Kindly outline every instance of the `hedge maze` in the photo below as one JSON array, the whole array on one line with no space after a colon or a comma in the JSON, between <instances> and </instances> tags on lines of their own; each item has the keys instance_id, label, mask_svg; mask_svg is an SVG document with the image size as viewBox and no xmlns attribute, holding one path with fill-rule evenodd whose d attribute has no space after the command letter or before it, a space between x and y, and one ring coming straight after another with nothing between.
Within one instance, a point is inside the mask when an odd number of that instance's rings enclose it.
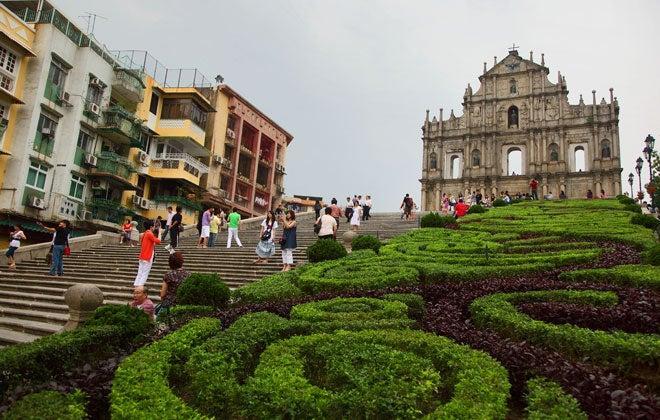
<instances>
[{"instance_id":1,"label":"hedge maze","mask_svg":"<svg viewBox=\"0 0 660 420\"><path fill-rule=\"evenodd\" d=\"M89 340L104 333L98 319L78 340L60 339L46 346L34 344L0 356L0 369L6 379L16 374L33 385L17 392L18 382L9 383L3 388L5 403L1 408L11 419L28 409L38 412L46 406L68 418L83 418L86 413L100 413L121 419L138 418L416 418L505 419L659 418L660 414L660 267L654 264L658 247L653 224L636 216L636 212L614 199L526 202L470 214L457 222L416 230L381 244L370 238L356 241L359 249L340 259L326 259L319 247L318 260L287 273L278 274L232 292L230 302L214 302L214 307L181 307L173 312L170 331L152 336L146 328L146 341L127 350L113 340L111 349L98 354L98 365L115 351L127 354L113 369L103 392L81 380L63 380L70 366L35 373L35 359L66 345L81 347L68 353L80 360ZM114 332L121 317L107 315L108 327ZM26 357L28 371L21 371L21 357ZM44 384L47 379L61 387Z\"/></svg>"}]
</instances>

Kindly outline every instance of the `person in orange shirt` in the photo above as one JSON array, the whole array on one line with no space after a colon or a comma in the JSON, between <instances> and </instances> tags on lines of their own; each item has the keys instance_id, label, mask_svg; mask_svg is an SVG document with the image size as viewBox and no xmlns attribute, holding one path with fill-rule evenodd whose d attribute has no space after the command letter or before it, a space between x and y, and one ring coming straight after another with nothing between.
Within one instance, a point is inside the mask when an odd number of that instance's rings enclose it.
<instances>
[{"instance_id":1,"label":"person in orange shirt","mask_svg":"<svg viewBox=\"0 0 660 420\"><path fill-rule=\"evenodd\" d=\"M466 215L469 209L469 205L465 204L463 199L461 198L455 207L455 214L456 218L462 217Z\"/></svg>"},{"instance_id":2,"label":"person in orange shirt","mask_svg":"<svg viewBox=\"0 0 660 420\"><path fill-rule=\"evenodd\" d=\"M141 247L141 251L139 255L139 262L138 271L134 283L134 287L143 287L147 280L151 269L155 252L155 245L160 244L161 240L154 233L156 229L152 221L148 220L144 224L146 231L142 236Z\"/></svg>"},{"instance_id":3,"label":"person in orange shirt","mask_svg":"<svg viewBox=\"0 0 660 420\"><path fill-rule=\"evenodd\" d=\"M124 244L124 241L128 241L129 245L131 243L130 238L131 231L132 227L130 219L126 219L123 225L122 224L122 229L120 237L120 244Z\"/></svg>"}]
</instances>

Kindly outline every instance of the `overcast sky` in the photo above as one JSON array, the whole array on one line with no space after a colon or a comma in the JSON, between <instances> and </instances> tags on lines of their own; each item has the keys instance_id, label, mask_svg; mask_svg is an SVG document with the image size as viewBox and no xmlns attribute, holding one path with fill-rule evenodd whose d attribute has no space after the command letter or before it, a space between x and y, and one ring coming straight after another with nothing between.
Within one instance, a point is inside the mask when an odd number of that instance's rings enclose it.
<instances>
[{"instance_id":1,"label":"overcast sky","mask_svg":"<svg viewBox=\"0 0 660 420\"><path fill-rule=\"evenodd\" d=\"M436 115L441 106L447 116L452 107L460 114L463 91L469 81L476 92L484 61L492 65L494 55L503 58L514 41L525 59L533 49L536 62L544 52L553 82L559 69L567 79L570 103L577 103L580 92L590 104L592 88L597 90L598 102L612 86L621 106L620 125L624 186L649 132L660 141L658 68L660 60L657 44L660 39L660 1L538 1L303 0L55 0L56 4L73 19L87 11L107 17L97 20L95 35L111 49L146 49L169 68L198 67L209 79L220 73L228 83L295 136L287 156L286 194L322 195L326 199L354 193L372 193L376 211L395 210L407 191L419 200L421 164L421 128L426 108ZM648 167L645 161L643 182L648 178Z\"/></svg>"}]
</instances>

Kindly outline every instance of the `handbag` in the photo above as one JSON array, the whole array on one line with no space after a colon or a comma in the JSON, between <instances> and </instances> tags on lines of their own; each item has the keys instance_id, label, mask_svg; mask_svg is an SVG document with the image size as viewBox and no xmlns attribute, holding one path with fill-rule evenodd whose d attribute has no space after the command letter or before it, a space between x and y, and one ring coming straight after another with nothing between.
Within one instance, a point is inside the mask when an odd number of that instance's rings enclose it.
<instances>
[{"instance_id":1,"label":"handbag","mask_svg":"<svg viewBox=\"0 0 660 420\"><path fill-rule=\"evenodd\" d=\"M282 234L284 235L280 238L279 243L282 248L286 243L287 239L286 237L286 234Z\"/></svg>"},{"instance_id":2,"label":"handbag","mask_svg":"<svg viewBox=\"0 0 660 420\"><path fill-rule=\"evenodd\" d=\"M272 225L267 225L267 227L263 234L262 233L261 240L263 241L267 241L271 238L272 234L272 229L273 225L271 224Z\"/></svg>"},{"instance_id":3,"label":"handbag","mask_svg":"<svg viewBox=\"0 0 660 420\"><path fill-rule=\"evenodd\" d=\"M63 251L63 255L66 256L70 256L71 254L71 250L69 246L68 245L66 246L65 247Z\"/></svg>"},{"instance_id":4,"label":"handbag","mask_svg":"<svg viewBox=\"0 0 660 420\"><path fill-rule=\"evenodd\" d=\"M321 229L321 223L320 218L314 225L314 233L318 235Z\"/></svg>"}]
</instances>

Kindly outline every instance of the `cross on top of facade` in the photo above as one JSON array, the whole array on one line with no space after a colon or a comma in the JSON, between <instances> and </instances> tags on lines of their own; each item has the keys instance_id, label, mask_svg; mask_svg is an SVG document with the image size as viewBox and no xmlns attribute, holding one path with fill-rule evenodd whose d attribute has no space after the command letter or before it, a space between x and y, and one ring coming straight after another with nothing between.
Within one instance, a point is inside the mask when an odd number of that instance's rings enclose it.
<instances>
[{"instance_id":1,"label":"cross on top of facade","mask_svg":"<svg viewBox=\"0 0 660 420\"><path fill-rule=\"evenodd\" d=\"M509 50L510 52L517 51L519 47L520 46L516 46L514 42L512 46L512 47L509 48Z\"/></svg>"}]
</instances>

